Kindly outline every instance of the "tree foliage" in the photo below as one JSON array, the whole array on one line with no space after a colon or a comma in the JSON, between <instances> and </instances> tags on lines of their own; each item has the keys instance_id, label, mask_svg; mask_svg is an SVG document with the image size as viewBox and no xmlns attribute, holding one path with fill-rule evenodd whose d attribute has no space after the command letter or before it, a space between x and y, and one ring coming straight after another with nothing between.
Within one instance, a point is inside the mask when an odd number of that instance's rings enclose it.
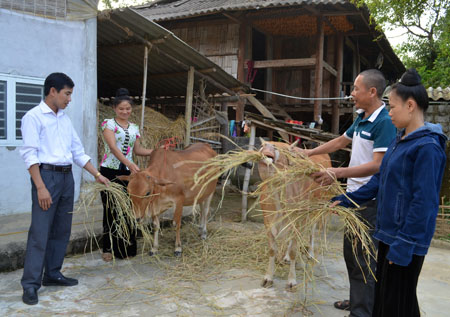
<instances>
[{"instance_id":1,"label":"tree foliage","mask_svg":"<svg viewBox=\"0 0 450 317\"><path fill-rule=\"evenodd\" d=\"M442 87L450 85L450 0L355 0L356 5L367 5L372 17L378 25L384 29L403 29L407 35L407 41L395 48L395 49L407 68L412 67L417 68L423 79L425 86Z\"/></svg>"}]
</instances>

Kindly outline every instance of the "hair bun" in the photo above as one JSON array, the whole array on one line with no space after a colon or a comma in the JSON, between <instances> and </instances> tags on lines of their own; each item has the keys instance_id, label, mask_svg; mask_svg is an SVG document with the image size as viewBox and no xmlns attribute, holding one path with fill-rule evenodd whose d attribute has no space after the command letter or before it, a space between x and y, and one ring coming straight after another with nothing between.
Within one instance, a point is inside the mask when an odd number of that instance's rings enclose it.
<instances>
[{"instance_id":1,"label":"hair bun","mask_svg":"<svg viewBox=\"0 0 450 317\"><path fill-rule=\"evenodd\" d=\"M129 93L128 89L124 88L119 88L116 92L116 98L126 96L130 95L129 94Z\"/></svg>"},{"instance_id":2,"label":"hair bun","mask_svg":"<svg viewBox=\"0 0 450 317\"><path fill-rule=\"evenodd\" d=\"M421 84L421 78L416 69L412 68L410 69L408 69L402 76L399 82L400 83L403 85L408 86L416 86Z\"/></svg>"}]
</instances>

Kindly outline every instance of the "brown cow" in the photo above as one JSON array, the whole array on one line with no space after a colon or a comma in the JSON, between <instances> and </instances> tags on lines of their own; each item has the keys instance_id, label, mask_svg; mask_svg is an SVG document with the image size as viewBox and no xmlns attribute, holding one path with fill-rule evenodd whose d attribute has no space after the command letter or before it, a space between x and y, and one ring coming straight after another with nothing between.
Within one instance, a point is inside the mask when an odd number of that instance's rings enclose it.
<instances>
[{"instance_id":1,"label":"brown cow","mask_svg":"<svg viewBox=\"0 0 450 317\"><path fill-rule=\"evenodd\" d=\"M151 216L154 226L154 241L150 255L156 254L159 246L158 235L160 227L159 216L169 208L175 205L175 211L173 220L176 227L175 256L180 256L182 251L180 236L180 229L183 206L191 206L200 190L200 186L193 187L194 183L193 177L202 164L197 162L202 162L218 155L208 144L197 143L192 145L181 151L172 151L161 148L154 150L150 157L148 168L128 177L129 183L127 189L133 203L134 213L137 218L142 218L147 215ZM207 234L206 225L211 200L217 184L217 180L210 182L198 199L202 211L201 218L201 236L204 240Z\"/></svg>"},{"instance_id":2,"label":"brown cow","mask_svg":"<svg viewBox=\"0 0 450 317\"><path fill-rule=\"evenodd\" d=\"M269 263L262 285L264 287L271 287L273 284L273 278L275 267L275 259L277 252L276 237L283 236L291 237L289 230L285 230L287 221L284 214L276 211L281 209L279 195L270 193L263 188L260 198L260 205L263 212L264 222L267 232L269 243ZM269 158L259 162L258 167L259 173L262 180L269 178L275 171L272 162L277 168L282 169L288 165L288 158L277 149L280 148L289 149L291 146L285 143L275 142L264 142L260 151ZM286 186L286 196L293 198L293 203L301 199L310 198L307 196L319 197L321 190L315 190L319 185L311 179L304 179ZM297 240L288 238L288 247L284 260L290 263L290 268L287 287L291 289L297 284L296 280L295 263L297 252ZM321 165L325 168L331 167L331 162L328 154L309 157L312 161ZM313 237L311 235L310 256L313 256Z\"/></svg>"}]
</instances>

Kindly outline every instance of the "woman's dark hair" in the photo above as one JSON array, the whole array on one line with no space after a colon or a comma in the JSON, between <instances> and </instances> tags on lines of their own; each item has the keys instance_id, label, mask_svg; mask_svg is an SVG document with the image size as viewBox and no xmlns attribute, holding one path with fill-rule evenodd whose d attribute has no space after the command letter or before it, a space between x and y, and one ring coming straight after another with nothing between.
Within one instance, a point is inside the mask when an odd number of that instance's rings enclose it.
<instances>
[{"instance_id":1,"label":"woman's dark hair","mask_svg":"<svg viewBox=\"0 0 450 317\"><path fill-rule=\"evenodd\" d=\"M408 100L410 98L414 99L418 105L421 110L425 113L428 108L429 100L427 92L424 86L422 85L420 76L414 68L410 68L402 76L400 80L392 86L392 90L404 101Z\"/></svg>"},{"instance_id":2,"label":"woman's dark hair","mask_svg":"<svg viewBox=\"0 0 450 317\"><path fill-rule=\"evenodd\" d=\"M65 87L69 88L73 88L74 87L74 83L70 77L63 73L55 72L57 73L52 73L46 77L44 84L44 96L48 96L49 93L51 88L54 87L58 93Z\"/></svg>"},{"instance_id":3,"label":"woman's dark hair","mask_svg":"<svg viewBox=\"0 0 450 317\"><path fill-rule=\"evenodd\" d=\"M130 105L132 105L134 104L132 99L129 95L129 91L125 88L119 88L116 92L116 96L113 103L113 107L115 107L121 103L121 102L126 101L130 103Z\"/></svg>"}]
</instances>

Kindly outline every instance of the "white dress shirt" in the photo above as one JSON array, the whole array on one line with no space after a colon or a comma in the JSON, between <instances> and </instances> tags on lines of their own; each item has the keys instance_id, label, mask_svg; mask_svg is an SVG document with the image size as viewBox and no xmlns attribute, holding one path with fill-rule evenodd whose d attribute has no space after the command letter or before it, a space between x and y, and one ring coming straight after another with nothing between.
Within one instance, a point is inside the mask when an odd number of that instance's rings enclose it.
<instances>
[{"instance_id":1,"label":"white dress shirt","mask_svg":"<svg viewBox=\"0 0 450 317\"><path fill-rule=\"evenodd\" d=\"M21 128L24 145L19 151L28 168L35 164L39 164L44 163L56 165L68 165L74 163L83 168L91 158L85 154L84 149L78 136L72 125L70 118L60 108L56 115L45 102L41 100L41 103L27 112L23 117Z\"/></svg>"}]
</instances>

